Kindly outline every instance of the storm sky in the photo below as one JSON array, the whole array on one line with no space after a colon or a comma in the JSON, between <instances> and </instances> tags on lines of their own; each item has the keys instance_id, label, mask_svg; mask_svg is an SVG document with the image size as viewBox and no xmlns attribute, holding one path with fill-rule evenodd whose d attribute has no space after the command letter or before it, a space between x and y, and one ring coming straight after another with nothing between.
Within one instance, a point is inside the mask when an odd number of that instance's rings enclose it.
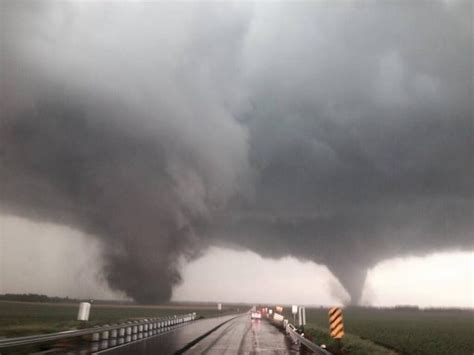
<instances>
[{"instance_id":1,"label":"storm sky","mask_svg":"<svg viewBox=\"0 0 474 355\"><path fill-rule=\"evenodd\" d=\"M1 1L1 59L0 194L2 219L63 226L74 242L85 233L95 250L76 244L85 260L93 255L108 287L140 302L166 302L182 279L181 271L188 261L193 265L213 247L247 251L272 260L287 257L326 266L346 290L352 303L360 302L367 271L388 258L422 256L441 251L473 251L473 226L473 14L471 1L381 2L370 1L318 2L63 2ZM60 251L51 246L47 254L56 255Z\"/></svg>"}]
</instances>

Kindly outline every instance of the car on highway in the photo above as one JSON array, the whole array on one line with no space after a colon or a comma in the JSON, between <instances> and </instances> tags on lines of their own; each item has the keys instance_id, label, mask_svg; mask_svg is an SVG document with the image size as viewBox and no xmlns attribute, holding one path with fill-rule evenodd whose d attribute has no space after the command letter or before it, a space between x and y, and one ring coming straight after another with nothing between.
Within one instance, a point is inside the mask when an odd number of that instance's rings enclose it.
<instances>
[{"instance_id":1,"label":"car on highway","mask_svg":"<svg viewBox=\"0 0 474 355\"><path fill-rule=\"evenodd\" d=\"M251 319L261 319L262 317L261 312L259 311L252 311L251 314Z\"/></svg>"}]
</instances>

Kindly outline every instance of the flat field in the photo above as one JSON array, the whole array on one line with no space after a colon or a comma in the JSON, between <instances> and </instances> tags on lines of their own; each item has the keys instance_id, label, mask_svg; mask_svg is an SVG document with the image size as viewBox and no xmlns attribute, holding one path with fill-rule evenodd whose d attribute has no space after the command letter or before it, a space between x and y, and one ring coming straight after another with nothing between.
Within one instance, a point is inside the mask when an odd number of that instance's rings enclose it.
<instances>
[{"instance_id":1,"label":"flat field","mask_svg":"<svg viewBox=\"0 0 474 355\"><path fill-rule=\"evenodd\" d=\"M474 354L474 310L440 309L393 309L353 307L343 309L345 331L347 336L343 339L343 349L345 354L385 354L389 353L410 354ZM325 343L334 346L334 344L328 335L328 309L320 308L306 309L307 326L305 330L307 335L312 337L315 342L319 344ZM375 347L378 345L382 345L385 349Z\"/></svg>"},{"instance_id":2,"label":"flat field","mask_svg":"<svg viewBox=\"0 0 474 355\"><path fill-rule=\"evenodd\" d=\"M89 323L76 321L79 304L22 302L0 301L0 337L10 337L35 334L39 334L88 327L98 324L103 324L141 318L148 318L196 312L198 317L210 317L217 316L218 312L215 304L173 304L153 306L93 304L91 310ZM224 306L223 312L236 312L238 307Z\"/></svg>"}]
</instances>

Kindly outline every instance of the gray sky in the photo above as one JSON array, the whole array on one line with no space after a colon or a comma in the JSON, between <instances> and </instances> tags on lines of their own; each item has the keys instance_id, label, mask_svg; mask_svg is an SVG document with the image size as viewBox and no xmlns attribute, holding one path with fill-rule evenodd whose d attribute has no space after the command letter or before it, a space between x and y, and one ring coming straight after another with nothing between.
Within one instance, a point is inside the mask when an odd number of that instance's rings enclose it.
<instances>
[{"instance_id":1,"label":"gray sky","mask_svg":"<svg viewBox=\"0 0 474 355\"><path fill-rule=\"evenodd\" d=\"M366 280L383 260L456 251L473 252L473 89L472 72L473 54L472 1L362 2L155 2L1 1L1 80L0 171L2 219L18 215L19 230L26 220L63 226L71 244L86 236L95 243L78 260L78 270L93 252L98 260L94 267L110 287L142 302L167 301L188 270L214 247L255 253L268 259L292 258L307 265L325 265L356 303L363 301ZM21 259L21 242L15 227L5 236L13 261ZM63 269L59 250L49 246L41 258L58 260L53 268ZM336 286L328 281L325 288L340 295Z\"/></svg>"}]
</instances>

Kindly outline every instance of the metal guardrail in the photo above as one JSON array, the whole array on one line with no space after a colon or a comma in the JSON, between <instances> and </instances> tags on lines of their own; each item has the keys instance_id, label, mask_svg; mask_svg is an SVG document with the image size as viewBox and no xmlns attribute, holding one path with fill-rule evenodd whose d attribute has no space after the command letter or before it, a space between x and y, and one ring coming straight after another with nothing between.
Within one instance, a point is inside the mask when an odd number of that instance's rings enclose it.
<instances>
[{"instance_id":1,"label":"metal guardrail","mask_svg":"<svg viewBox=\"0 0 474 355\"><path fill-rule=\"evenodd\" d=\"M296 327L292 324L286 319L280 321L273 321L273 325L274 324L281 327L285 330L286 334L290 336L290 337L295 344L300 344L304 346L313 352L318 355L331 355L331 353L312 342L299 333L297 331Z\"/></svg>"},{"instance_id":2,"label":"metal guardrail","mask_svg":"<svg viewBox=\"0 0 474 355\"><path fill-rule=\"evenodd\" d=\"M2 339L0 339L0 349L3 348L42 343L82 336L91 335L91 345L90 349L92 352L106 349L155 335L172 326L186 323L195 320L196 313L188 313L190 314L179 315L168 317L146 319L138 321L131 321L124 323L113 325L98 326L91 328L76 330L72 330L54 333Z\"/></svg>"},{"instance_id":3,"label":"metal guardrail","mask_svg":"<svg viewBox=\"0 0 474 355\"><path fill-rule=\"evenodd\" d=\"M296 329L293 324L289 323L288 323L285 330L288 335L292 338L293 342L298 343L303 345L310 350L319 355L330 355L331 353L312 342L297 332Z\"/></svg>"}]
</instances>

